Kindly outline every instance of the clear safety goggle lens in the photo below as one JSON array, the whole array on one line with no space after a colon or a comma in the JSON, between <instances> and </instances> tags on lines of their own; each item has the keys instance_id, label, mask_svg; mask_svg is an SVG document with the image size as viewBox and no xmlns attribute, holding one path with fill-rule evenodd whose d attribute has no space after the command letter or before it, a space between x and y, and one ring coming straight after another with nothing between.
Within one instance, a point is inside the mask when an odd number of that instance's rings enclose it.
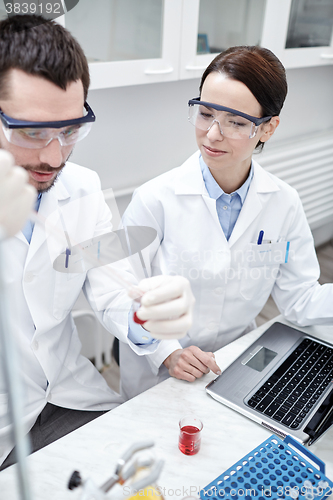
<instances>
[{"instance_id":1,"label":"clear safety goggle lens","mask_svg":"<svg viewBox=\"0 0 333 500\"><path fill-rule=\"evenodd\" d=\"M81 123L83 124L71 125L60 129L42 128L30 128L10 129L2 125L5 136L8 142L18 146L30 149L41 149L47 146L52 140L57 139L61 146L68 146L80 141L87 136L90 131L92 126L92 122Z\"/></svg>"},{"instance_id":2,"label":"clear safety goggle lens","mask_svg":"<svg viewBox=\"0 0 333 500\"><path fill-rule=\"evenodd\" d=\"M235 139L239 139L252 138L256 135L258 128L254 123L239 115L226 111L219 111L212 108L208 108L200 104L189 105L189 113L188 120L197 128L204 131L209 131L214 124L217 124L222 135L228 138Z\"/></svg>"}]
</instances>

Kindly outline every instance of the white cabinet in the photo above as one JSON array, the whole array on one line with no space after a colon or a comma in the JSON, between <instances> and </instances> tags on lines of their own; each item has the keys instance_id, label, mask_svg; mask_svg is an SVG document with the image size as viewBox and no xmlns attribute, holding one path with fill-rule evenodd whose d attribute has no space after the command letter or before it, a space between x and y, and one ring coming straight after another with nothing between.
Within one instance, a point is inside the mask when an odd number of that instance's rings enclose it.
<instances>
[{"instance_id":1,"label":"white cabinet","mask_svg":"<svg viewBox=\"0 0 333 500\"><path fill-rule=\"evenodd\" d=\"M280 59L286 68L291 68L331 64L333 63L333 0L183 0L182 39L180 62L180 78L187 78L198 77L216 54L231 46L238 45L259 45L271 49Z\"/></svg>"},{"instance_id":2,"label":"white cabinet","mask_svg":"<svg viewBox=\"0 0 333 500\"><path fill-rule=\"evenodd\" d=\"M291 68L324 65L333 63L333 0L267 0L261 44L271 49L281 60L286 68Z\"/></svg>"},{"instance_id":3,"label":"white cabinet","mask_svg":"<svg viewBox=\"0 0 333 500\"><path fill-rule=\"evenodd\" d=\"M281 60L286 68L333 64L332 32L333 22L333 0L99 0L95 2L88 0L80 0L79 4L65 15L65 25L82 45L89 59L92 82L91 89L161 82L200 77L203 71L216 54L231 46L257 44L270 48Z\"/></svg>"},{"instance_id":4,"label":"white cabinet","mask_svg":"<svg viewBox=\"0 0 333 500\"><path fill-rule=\"evenodd\" d=\"M92 89L177 80L179 76L179 56L182 4L182 0L99 0L95 2L88 0L80 0L79 4L65 15L64 24L78 40L87 55L90 64L91 82Z\"/></svg>"},{"instance_id":5,"label":"white cabinet","mask_svg":"<svg viewBox=\"0 0 333 500\"><path fill-rule=\"evenodd\" d=\"M253 45L260 44L264 18L266 0L183 0L182 37L180 64L180 75L181 79L200 77L202 72L216 55L229 47L237 45Z\"/></svg>"}]
</instances>

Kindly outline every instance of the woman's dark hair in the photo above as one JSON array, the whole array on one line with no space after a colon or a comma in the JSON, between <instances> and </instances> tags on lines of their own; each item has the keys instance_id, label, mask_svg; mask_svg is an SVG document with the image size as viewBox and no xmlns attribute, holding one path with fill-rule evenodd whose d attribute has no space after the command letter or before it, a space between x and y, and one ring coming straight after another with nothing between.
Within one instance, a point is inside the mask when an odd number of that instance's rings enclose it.
<instances>
[{"instance_id":1,"label":"woman's dark hair","mask_svg":"<svg viewBox=\"0 0 333 500\"><path fill-rule=\"evenodd\" d=\"M88 63L82 49L79 44L67 30L52 20L45 20L42 16L32 15L17 15L8 18L0 23L0 95L4 100L8 94L8 72L12 69L19 69L31 75L43 77L64 90L70 82L81 80L84 88L84 98L86 99L90 82Z\"/></svg>"},{"instance_id":2,"label":"woman's dark hair","mask_svg":"<svg viewBox=\"0 0 333 500\"><path fill-rule=\"evenodd\" d=\"M257 46L236 46L228 49L217 56L209 65L203 74L199 88L201 97L202 87L208 75L213 72L224 73L230 78L241 82L247 86L259 103L262 109L262 116L279 116L287 94L287 86L286 75L284 67L278 58L268 49ZM262 149L264 144L259 141L256 148Z\"/></svg>"}]
</instances>

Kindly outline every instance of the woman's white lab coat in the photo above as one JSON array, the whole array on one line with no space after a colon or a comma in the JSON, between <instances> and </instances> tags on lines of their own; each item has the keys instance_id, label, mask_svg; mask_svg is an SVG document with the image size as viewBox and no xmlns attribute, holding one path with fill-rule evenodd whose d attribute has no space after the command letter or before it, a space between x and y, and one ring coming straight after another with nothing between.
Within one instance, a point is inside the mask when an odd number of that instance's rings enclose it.
<instances>
[{"instance_id":1,"label":"woman's white lab coat","mask_svg":"<svg viewBox=\"0 0 333 500\"><path fill-rule=\"evenodd\" d=\"M124 225L144 225L156 228L158 235L156 242L143 252L148 274L181 274L189 279L196 299L193 325L185 338L178 341L162 341L156 352L147 357L135 355L125 343L120 345L121 379L123 394L127 397L132 397L167 377L168 372L162 363L169 354L180 347L195 345L206 351L215 351L254 327L254 320L271 293L281 313L289 320L299 325L333 324L333 285L320 286L317 281L320 273L311 233L297 192L283 181L265 171L254 161L254 175L244 205L228 242L225 237L218 219L215 200L209 197L202 177L198 151L180 167L172 170L148 182L137 190L124 216ZM257 240L260 230L264 230L264 256L258 252Z\"/></svg>"}]
</instances>

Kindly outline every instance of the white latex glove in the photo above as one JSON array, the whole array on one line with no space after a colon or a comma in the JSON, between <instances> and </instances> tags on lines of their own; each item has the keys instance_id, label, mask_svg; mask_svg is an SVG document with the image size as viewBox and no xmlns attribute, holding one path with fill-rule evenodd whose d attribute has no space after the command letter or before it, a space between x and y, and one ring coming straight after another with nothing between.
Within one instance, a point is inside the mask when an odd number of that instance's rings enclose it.
<instances>
[{"instance_id":1,"label":"white latex glove","mask_svg":"<svg viewBox=\"0 0 333 500\"><path fill-rule=\"evenodd\" d=\"M185 336L192 324L192 312L195 300L191 290L190 283L186 278L179 276L168 276L161 275L142 280L138 285L140 289L145 292L141 299L141 306L137 312L138 318L146 321L143 326L155 339L177 339Z\"/></svg>"},{"instance_id":2,"label":"white latex glove","mask_svg":"<svg viewBox=\"0 0 333 500\"><path fill-rule=\"evenodd\" d=\"M9 237L15 235L23 226L28 217L36 199L37 195L35 188L27 184L28 179L28 175L24 169L20 167L14 166L14 158L10 153L4 150L0 150L0 237Z\"/></svg>"}]
</instances>

